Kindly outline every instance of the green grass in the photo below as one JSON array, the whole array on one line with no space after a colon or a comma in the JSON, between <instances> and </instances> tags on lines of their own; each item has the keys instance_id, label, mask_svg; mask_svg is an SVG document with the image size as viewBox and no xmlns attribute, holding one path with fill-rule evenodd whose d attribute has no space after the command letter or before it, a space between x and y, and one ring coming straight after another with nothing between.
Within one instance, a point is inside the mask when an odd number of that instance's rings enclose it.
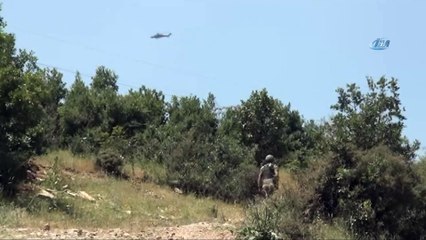
<instances>
[{"instance_id":1,"label":"green grass","mask_svg":"<svg viewBox=\"0 0 426 240\"><path fill-rule=\"evenodd\" d=\"M167 186L159 186L154 183L119 179L114 178L95 171L93 160L74 156L66 151L57 151L36 159L36 163L41 164L44 180L33 187L47 188L56 190L56 199L50 199L37 196L34 193L19 197L12 203L5 200L0 201L0 225L12 227L28 227L41 226L46 223L50 223L52 227L67 228L79 227L92 228L108 228L139 229L150 226L164 226L186 224L202 221L222 221L229 220L236 221L242 219L243 215L242 206L235 204L229 204L209 198L198 198L192 195L185 195L177 193ZM62 191L65 184L71 192L84 191L97 200L93 202L80 198L71 196ZM155 176L162 173L158 166L150 165L148 169L156 169ZM135 170L136 175L145 172L138 165ZM57 167L55 171L55 158Z\"/></svg>"},{"instance_id":2,"label":"green grass","mask_svg":"<svg viewBox=\"0 0 426 240\"><path fill-rule=\"evenodd\" d=\"M316 239L345 239L349 240L351 239L355 239L354 235L350 234L346 228L344 226L342 221L341 220L337 220L331 223L324 223L323 221L319 220L313 224L312 230L314 234Z\"/></svg>"},{"instance_id":3,"label":"green grass","mask_svg":"<svg viewBox=\"0 0 426 240\"><path fill-rule=\"evenodd\" d=\"M246 216L240 236L243 239L253 239L256 235L261 233L272 232L280 234L285 239L297 239L301 238L314 239L353 239L353 235L346 229L342 221L329 222L325 222L318 219L313 222L308 222L304 220L305 202L309 199L312 193L312 186L307 186L305 180L299 181L302 176L298 176L286 169L280 169L279 176L279 188L270 199L265 199L259 198L251 204L246 207ZM254 228L255 232L251 232Z\"/></svg>"},{"instance_id":4,"label":"green grass","mask_svg":"<svg viewBox=\"0 0 426 240\"><path fill-rule=\"evenodd\" d=\"M20 220L28 217L28 213L22 208L20 208L14 205L14 204L2 199L1 201L0 199L0 225L3 226L20 226L21 222Z\"/></svg>"},{"instance_id":5,"label":"green grass","mask_svg":"<svg viewBox=\"0 0 426 240\"><path fill-rule=\"evenodd\" d=\"M199 198L191 194L187 195L174 192L171 188L165 185L158 185L165 176L165 170L161 165L150 162L144 162L135 164L134 172L130 165L125 166L125 171L132 179L126 180L109 177L95 169L93 158L73 156L69 151L56 151L37 158L36 162L41 168L39 172L43 181L37 182L32 186L36 191L21 195L13 201L0 199L0 226L7 227L33 227L40 228L48 222L53 228L120 228L133 231L153 226L165 226L189 224L202 221L209 222L222 222L229 221L238 225L242 224L247 209L238 204L230 204L210 198ZM306 228L315 238L324 239L350 239L351 237L340 223L326 223L319 221L306 225L296 221L292 216L296 214L290 204L283 214L284 224L290 227L297 227ZM280 188L277 192L278 196L289 192L292 197L302 195L303 188L290 171L280 168ZM52 189L56 191L56 199L49 199L34 195L39 187ZM93 202L78 197L74 197L64 192L64 187L73 192L84 191L97 200Z\"/></svg>"}]
</instances>

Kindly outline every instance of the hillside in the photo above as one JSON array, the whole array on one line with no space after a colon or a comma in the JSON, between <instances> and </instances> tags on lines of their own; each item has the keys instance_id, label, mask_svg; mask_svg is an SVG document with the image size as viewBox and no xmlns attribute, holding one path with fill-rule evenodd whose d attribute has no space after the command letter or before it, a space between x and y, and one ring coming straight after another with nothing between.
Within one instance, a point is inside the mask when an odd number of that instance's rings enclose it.
<instances>
[{"instance_id":1,"label":"hillside","mask_svg":"<svg viewBox=\"0 0 426 240\"><path fill-rule=\"evenodd\" d=\"M129 179L117 179L96 171L92 160L72 156L69 152L61 151L52 153L32 160L36 167L32 167L35 180L31 183L24 184L24 191L17 199L11 202L3 200L0 206L0 211L2 216L0 234L1 238L95 238L103 239L108 238L180 238L188 239L199 238L232 238L232 231L242 223L244 214L242 206L235 204L229 204L209 198L198 198L193 195L182 194L179 190L149 182L143 181L145 172L141 167L137 166L133 174L126 167L126 171L131 175Z\"/></svg>"}]
</instances>

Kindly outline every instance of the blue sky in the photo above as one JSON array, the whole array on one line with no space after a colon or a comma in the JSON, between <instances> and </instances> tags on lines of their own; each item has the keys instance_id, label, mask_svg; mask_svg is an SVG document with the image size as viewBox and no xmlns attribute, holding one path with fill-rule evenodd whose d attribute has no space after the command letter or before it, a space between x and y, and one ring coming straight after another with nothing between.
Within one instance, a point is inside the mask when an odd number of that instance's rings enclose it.
<instances>
[{"instance_id":1,"label":"blue sky","mask_svg":"<svg viewBox=\"0 0 426 240\"><path fill-rule=\"evenodd\" d=\"M426 93L426 1L393 1L381 0L337 1L299 0L295 1L205 0L157 0L153 1L131 0L78 0L68 1L46 0L31 1L17 0L3 0L2 15L8 23L7 31L15 33L17 38L17 47L33 50L41 64L58 67L64 74L64 81L71 85L74 79L74 71L80 71L88 85L97 66L105 65L119 74L120 92L125 93L131 88L136 89L142 85L160 90L167 94L182 95L194 94L204 99L210 91L216 96L218 105L223 106L235 105L248 98L251 91L266 88L272 96L292 105L307 119L326 119L333 113L329 107L337 101L335 89L354 82L366 87L366 75L376 79L383 75L399 78L402 104L406 107L407 126L405 133L411 140L418 139L426 145ZM368 45L379 36L392 40L389 49L382 51L371 50ZM156 40L149 37L157 32L172 33L171 38Z\"/></svg>"}]
</instances>

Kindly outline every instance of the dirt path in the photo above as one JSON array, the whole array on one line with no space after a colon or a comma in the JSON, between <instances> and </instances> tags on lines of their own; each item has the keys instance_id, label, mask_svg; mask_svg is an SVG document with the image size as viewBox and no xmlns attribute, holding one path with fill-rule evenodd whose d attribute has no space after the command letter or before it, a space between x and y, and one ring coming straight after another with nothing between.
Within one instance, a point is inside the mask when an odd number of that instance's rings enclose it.
<instances>
[{"instance_id":1,"label":"dirt path","mask_svg":"<svg viewBox=\"0 0 426 240\"><path fill-rule=\"evenodd\" d=\"M0 238L3 239L7 238L8 239L157 239L155 240L165 239L235 239L235 234L232 233L236 228L235 226L227 223L223 224L201 222L188 225L169 227L152 227L139 232L130 232L120 229L98 229L94 230L74 229L49 229L49 226L45 226L45 229L33 228L10 228L0 227Z\"/></svg>"}]
</instances>

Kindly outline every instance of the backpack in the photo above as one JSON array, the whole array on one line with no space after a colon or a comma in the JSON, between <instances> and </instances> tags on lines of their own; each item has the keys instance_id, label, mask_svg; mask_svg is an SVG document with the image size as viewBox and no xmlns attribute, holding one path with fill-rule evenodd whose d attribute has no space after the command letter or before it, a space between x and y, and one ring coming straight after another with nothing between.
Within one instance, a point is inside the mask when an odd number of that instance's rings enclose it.
<instances>
[{"instance_id":1,"label":"backpack","mask_svg":"<svg viewBox=\"0 0 426 240\"><path fill-rule=\"evenodd\" d=\"M264 168L263 171L270 171L268 172L272 175L270 177L274 178L276 177L274 164L270 163L268 163L261 168ZM269 176L268 177L269 179Z\"/></svg>"}]
</instances>

